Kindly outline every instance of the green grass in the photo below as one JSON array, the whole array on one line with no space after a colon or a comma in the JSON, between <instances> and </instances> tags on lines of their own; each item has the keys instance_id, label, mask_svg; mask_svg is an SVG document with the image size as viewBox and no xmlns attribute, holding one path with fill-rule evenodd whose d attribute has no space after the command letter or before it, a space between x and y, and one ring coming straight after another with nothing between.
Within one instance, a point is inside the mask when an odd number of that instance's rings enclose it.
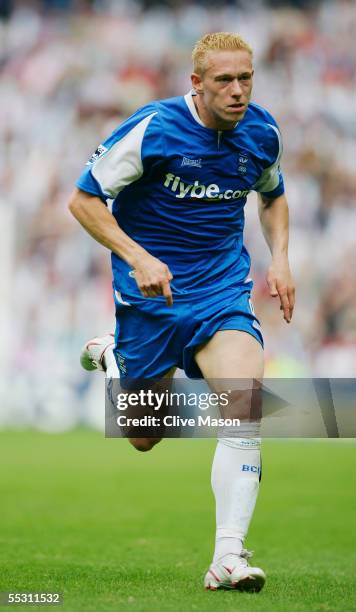
<instances>
[{"instance_id":1,"label":"green grass","mask_svg":"<svg viewBox=\"0 0 356 612\"><path fill-rule=\"evenodd\" d=\"M264 476L254 520L249 534L248 547L256 551L255 560L269 574L265 589L258 595L241 594L237 592L204 592L201 580L211 559L214 531L213 499L210 489L210 468L214 445L213 440L172 440L163 442L150 453L138 453L124 440L105 440L99 433L77 431L60 435L48 435L35 432L0 432L0 591L57 591L65 593L63 610L82 611L215 611L341 611L356 610L355 569L356 565L355 526L356 491L355 482L356 445L348 442L268 441L264 443Z\"/></svg>"}]
</instances>

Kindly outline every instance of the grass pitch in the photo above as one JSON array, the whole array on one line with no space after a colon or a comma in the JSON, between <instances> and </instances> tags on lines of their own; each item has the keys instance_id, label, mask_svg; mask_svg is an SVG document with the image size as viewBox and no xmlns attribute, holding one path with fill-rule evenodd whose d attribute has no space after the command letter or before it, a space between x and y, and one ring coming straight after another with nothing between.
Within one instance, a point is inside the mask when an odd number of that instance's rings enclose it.
<instances>
[{"instance_id":1,"label":"grass pitch","mask_svg":"<svg viewBox=\"0 0 356 612\"><path fill-rule=\"evenodd\" d=\"M59 435L48 435L35 432L0 432L0 591L63 592L65 610L76 612L116 610L139 612L174 611L228 612L233 611L356 611L355 569L356 565L355 526L356 491L355 480L356 444L343 441L265 441L263 454L263 482L247 546L256 551L254 561L268 572L265 589L257 595L234 592L204 592L201 582L212 555L214 531L214 505L210 487L210 467L215 444L213 440L166 440L148 453L138 453L124 440L106 440L96 432L78 431Z\"/></svg>"}]
</instances>

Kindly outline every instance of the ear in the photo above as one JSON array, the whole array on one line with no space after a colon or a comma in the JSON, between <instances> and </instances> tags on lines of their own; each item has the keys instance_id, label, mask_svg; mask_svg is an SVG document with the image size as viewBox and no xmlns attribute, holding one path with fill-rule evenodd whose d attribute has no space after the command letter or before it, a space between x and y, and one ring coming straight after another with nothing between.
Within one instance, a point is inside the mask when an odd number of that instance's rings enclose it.
<instances>
[{"instance_id":1,"label":"ear","mask_svg":"<svg viewBox=\"0 0 356 612\"><path fill-rule=\"evenodd\" d=\"M197 94L202 94L204 90L203 87L202 79L200 75L196 73L192 73L191 76L191 80L193 89L194 89Z\"/></svg>"}]
</instances>

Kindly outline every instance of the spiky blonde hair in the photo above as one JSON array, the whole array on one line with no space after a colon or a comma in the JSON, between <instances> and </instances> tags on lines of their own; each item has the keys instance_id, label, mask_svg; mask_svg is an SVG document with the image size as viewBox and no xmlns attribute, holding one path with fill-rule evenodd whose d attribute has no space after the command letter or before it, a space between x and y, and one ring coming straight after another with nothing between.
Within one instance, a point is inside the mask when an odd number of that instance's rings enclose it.
<instances>
[{"instance_id":1,"label":"spiky blonde hair","mask_svg":"<svg viewBox=\"0 0 356 612\"><path fill-rule=\"evenodd\" d=\"M243 39L239 35L227 32L216 32L204 35L201 39L198 40L194 47L192 52L193 68L194 72L200 74L204 73L205 67L205 59L207 52L218 50L246 50L253 56L253 51L249 44Z\"/></svg>"}]
</instances>

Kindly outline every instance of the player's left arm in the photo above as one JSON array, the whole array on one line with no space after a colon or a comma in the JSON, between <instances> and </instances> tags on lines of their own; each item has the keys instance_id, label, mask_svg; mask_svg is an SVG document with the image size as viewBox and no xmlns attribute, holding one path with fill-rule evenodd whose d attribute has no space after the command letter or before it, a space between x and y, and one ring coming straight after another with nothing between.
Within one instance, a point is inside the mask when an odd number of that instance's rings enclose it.
<instances>
[{"instance_id":1,"label":"player's left arm","mask_svg":"<svg viewBox=\"0 0 356 612\"><path fill-rule=\"evenodd\" d=\"M289 211L287 201L284 193L275 197L269 197L265 194L259 193L259 214L262 230L272 255L272 261L268 269L267 278L267 283L272 297L279 297L280 301L280 307L283 312L284 319L287 323L291 323L295 302L295 287L290 269L288 255L289 227Z\"/></svg>"}]
</instances>

